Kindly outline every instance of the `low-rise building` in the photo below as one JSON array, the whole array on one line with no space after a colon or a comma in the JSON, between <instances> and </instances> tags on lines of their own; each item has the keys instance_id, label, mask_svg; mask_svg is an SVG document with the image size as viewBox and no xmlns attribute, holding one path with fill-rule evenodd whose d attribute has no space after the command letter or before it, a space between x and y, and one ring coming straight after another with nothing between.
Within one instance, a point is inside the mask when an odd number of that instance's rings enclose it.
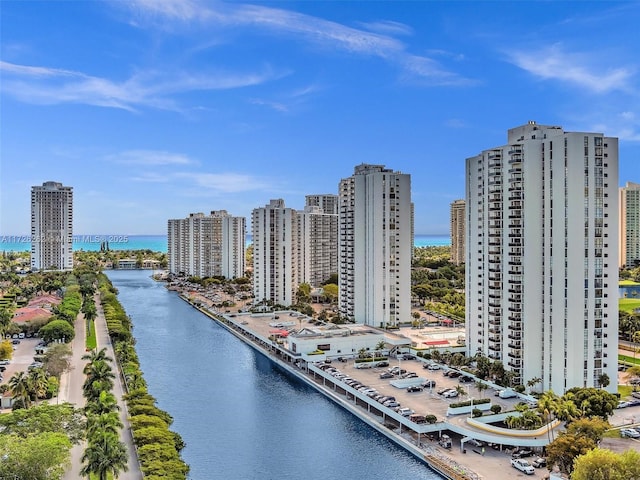
<instances>
[{"instance_id":1,"label":"low-rise building","mask_svg":"<svg viewBox=\"0 0 640 480\"><path fill-rule=\"evenodd\" d=\"M380 342L385 340L385 335L383 331L362 325L332 325L329 326L305 327L298 331L291 332L286 338L287 348L292 352L301 354L305 360L314 361L316 354L318 360L339 356L350 357L357 356L359 351L363 350L373 353Z\"/></svg>"}]
</instances>

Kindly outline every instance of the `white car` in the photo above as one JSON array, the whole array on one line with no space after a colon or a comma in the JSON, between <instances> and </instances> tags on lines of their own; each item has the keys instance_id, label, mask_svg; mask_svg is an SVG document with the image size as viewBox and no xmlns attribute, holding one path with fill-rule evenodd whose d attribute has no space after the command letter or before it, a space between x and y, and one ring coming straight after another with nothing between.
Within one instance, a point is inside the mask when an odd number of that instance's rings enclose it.
<instances>
[{"instance_id":1,"label":"white car","mask_svg":"<svg viewBox=\"0 0 640 480\"><path fill-rule=\"evenodd\" d=\"M640 432L634 429L628 428L620 430L620 434L622 437L635 438L640 438Z\"/></svg>"},{"instance_id":2,"label":"white car","mask_svg":"<svg viewBox=\"0 0 640 480\"><path fill-rule=\"evenodd\" d=\"M442 369L440 365L435 363L432 363L427 366L428 371L429 370L433 370L433 371Z\"/></svg>"},{"instance_id":3,"label":"white car","mask_svg":"<svg viewBox=\"0 0 640 480\"><path fill-rule=\"evenodd\" d=\"M396 410L400 415L407 417L415 413L415 411L409 408L405 407L401 407Z\"/></svg>"},{"instance_id":4,"label":"white car","mask_svg":"<svg viewBox=\"0 0 640 480\"><path fill-rule=\"evenodd\" d=\"M444 398L453 398L458 397L459 394L458 391L454 390L448 390L442 394Z\"/></svg>"},{"instance_id":5,"label":"white car","mask_svg":"<svg viewBox=\"0 0 640 480\"><path fill-rule=\"evenodd\" d=\"M510 461L512 466L515 468L528 475L533 475L535 471L533 466L526 460L520 459L511 459Z\"/></svg>"}]
</instances>

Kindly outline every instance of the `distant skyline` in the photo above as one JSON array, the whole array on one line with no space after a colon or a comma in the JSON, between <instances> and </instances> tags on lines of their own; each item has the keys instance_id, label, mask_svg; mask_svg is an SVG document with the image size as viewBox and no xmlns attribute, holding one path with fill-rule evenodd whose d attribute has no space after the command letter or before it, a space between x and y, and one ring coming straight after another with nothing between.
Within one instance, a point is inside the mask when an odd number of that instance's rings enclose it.
<instances>
[{"instance_id":1,"label":"distant skyline","mask_svg":"<svg viewBox=\"0 0 640 480\"><path fill-rule=\"evenodd\" d=\"M600 132L620 138L620 184L640 181L640 92L637 27L640 22L640 5L636 2L481 2L325 1L240 3L209 0L57 1L0 1L0 235L29 234L31 187L52 180L74 188L74 232L90 234L166 234L167 220L219 209L250 219L251 210L283 197L287 207L303 209L305 194L337 193L338 181L351 175L356 164L379 164L411 175L416 234L449 235L450 202L465 197L465 158L506 143L506 131L530 120L572 131Z\"/></svg>"}]
</instances>

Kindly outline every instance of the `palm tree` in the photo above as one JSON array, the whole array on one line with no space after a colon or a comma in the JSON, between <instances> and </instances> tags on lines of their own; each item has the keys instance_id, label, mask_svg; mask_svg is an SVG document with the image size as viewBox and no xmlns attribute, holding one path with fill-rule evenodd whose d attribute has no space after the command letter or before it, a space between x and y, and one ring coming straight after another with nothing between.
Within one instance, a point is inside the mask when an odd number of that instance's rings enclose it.
<instances>
[{"instance_id":1,"label":"palm tree","mask_svg":"<svg viewBox=\"0 0 640 480\"><path fill-rule=\"evenodd\" d=\"M538 377L534 377L526 382L526 384L530 391L531 393L531 391L535 385L542 382L542 378Z\"/></svg>"},{"instance_id":2,"label":"palm tree","mask_svg":"<svg viewBox=\"0 0 640 480\"><path fill-rule=\"evenodd\" d=\"M481 381L477 381L476 380L475 385L480 394L480 398L483 398L484 393L485 392L483 391L488 389L488 385L485 383Z\"/></svg>"},{"instance_id":3,"label":"palm tree","mask_svg":"<svg viewBox=\"0 0 640 480\"><path fill-rule=\"evenodd\" d=\"M97 398L92 401L87 403L85 407L85 412L88 414L100 415L100 414L116 412L120 410L116 397L111 393L107 391L102 391Z\"/></svg>"},{"instance_id":4,"label":"palm tree","mask_svg":"<svg viewBox=\"0 0 640 480\"><path fill-rule=\"evenodd\" d=\"M10 389L15 400L16 399L21 400L25 408L29 408L31 399L32 390L28 375L23 371L13 374L8 383Z\"/></svg>"},{"instance_id":5,"label":"palm tree","mask_svg":"<svg viewBox=\"0 0 640 480\"><path fill-rule=\"evenodd\" d=\"M110 366L104 361L97 361L99 362L89 363L85 369L86 377L83 387L83 395L87 398L93 398L103 390L109 391L113 388L115 376Z\"/></svg>"},{"instance_id":6,"label":"palm tree","mask_svg":"<svg viewBox=\"0 0 640 480\"><path fill-rule=\"evenodd\" d=\"M543 393L538 400L537 409L543 415L544 421L547 425L550 424L559 407L560 398L551 390L550 390ZM547 433L549 441L553 441L553 430L548 427Z\"/></svg>"},{"instance_id":7,"label":"palm tree","mask_svg":"<svg viewBox=\"0 0 640 480\"><path fill-rule=\"evenodd\" d=\"M86 360L89 362L84 369L84 373L86 374L88 369L91 364L98 362L112 362L112 358L107 356L107 349L103 348L100 350L93 350L89 353L82 356L82 360Z\"/></svg>"},{"instance_id":8,"label":"palm tree","mask_svg":"<svg viewBox=\"0 0 640 480\"><path fill-rule=\"evenodd\" d=\"M41 368L34 368L29 372L28 376L28 380L32 395L35 393L36 399L44 397L47 391L49 384L49 380L47 376L45 371Z\"/></svg>"},{"instance_id":9,"label":"palm tree","mask_svg":"<svg viewBox=\"0 0 640 480\"><path fill-rule=\"evenodd\" d=\"M95 434L105 431L111 432L118 435L120 430L124 427L118 416L117 412L112 412L97 414L87 414L87 437L91 438L95 436Z\"/></svg>"},{"instance_id":10,"label":"palm tree","mask_svg":"<svg viewBox=\"0 0 640 480\"><path fill-rule=\"evenodd\" d=\"M128 457L125 445L119 439L117 435L109 431L102 431L96 433L91 437L88 445L84 452L81 460L83 464L81 475L89 477L92 474L97 476L99 480L107 480L109 473L116 479L121 471L128 471L127 465Z\"/></svg>"},{"instance_id":11,"label":"palm tree","mask_svg":"<svg viewBox=\"0 0 640 480\"><path fill-rule=\"evenodd\" d=\"M608 375L609 374L603 373L602 374L598 376L598 384L599 384L601 388L606 388L610 383L610 379Z\"/></svg>"}]
</instances>

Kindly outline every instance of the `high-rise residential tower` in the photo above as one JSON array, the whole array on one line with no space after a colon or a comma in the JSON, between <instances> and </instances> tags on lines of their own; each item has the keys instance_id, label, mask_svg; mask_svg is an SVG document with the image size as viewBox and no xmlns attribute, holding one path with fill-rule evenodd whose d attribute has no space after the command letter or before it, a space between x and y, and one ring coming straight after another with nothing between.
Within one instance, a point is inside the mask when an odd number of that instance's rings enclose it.
<instances>
[{"instance_id":1,"label":"high-rise residential tower","mask_svg":"<svg viewBox=\"0 0 640 480\"><path fill-rule=\"evenodd\" d=\"M413 226L410 175L386 169L383 165L362 164L355 167L354 175L340 181L339 189L339 313L356 322L380 327L395 326L401 321L410 321L411 307L410 287Z\"/></svg>"},{"instance_id":2,"label":"high-rise residential tower","mask_svg":"<svg viewBox=\"0 0 640 480\"><path fill-rule=\"evenodd\" d=\"M31 270L37 270L54 268L64 270L73 268L73 194L72 187L63 186L60 182L47 181L41 186L33 186L31 190Z\"/></svg>"},{"instance_id":3,"label":"high-rise residential tower","mask_svg":"<svg viewBox=\"0 0 640 480\"><path fill-rule=\"evenodd\" d=\"M618 203L618 140L599 133L566 132L560 127L529 124L508 130L507 144L487 150L466 160L467 237L466 260L466 322L468 355L482 354L494 360L501 360L518 385L537 378L542 379L539 389L553 391L560 394L573 387L599 387L606 374L610 382L607 390L617 392L617 363Z\"/></svg>"},{"instance_id":4,"label":"high-rise residential tower","mask_svg":"<svg viewBox=\"0 0 640 480\"><path fill-rule=\"evenodd\" d=\"M455 265L459 265L465 262L465 244L466 240L465 235L465 206L466 204L464 200L456 200L451 203L451 224L450 228L451 240L451 260Z\"/></svg>"},{"instance_id":5,"label":"high-rise residential tower","mask_svg":"<svg viewBox=\"0 0 640 480\"><path fill-rule=\"evenodd\" d=\"M337 274L338 270L338 215L325 213L321 206L306 206L303 211L298 211L298 283L307 283L312 287L319 287L322 283L327 281L332 274Z\"/></svg>"},{"instance_id":6,"label":"high-rise residential tower","mask_svg":"<svg viewBox=\"0 0 640 480\"><path fill-rule=\"evenodd\" d=\"M619 221L620 229L620 236L619 267L634 268L640 265L640 184L627 182L625 186L619 189L620 195Z\"/></svg>"},{"instance_id":7,"label":"high-rise residential tower","mask_svg":"<svg viewBox=\"0 0 640 480\"><path fill-rule=\"evenodd\" d=\"M286 208L283 199L274 199L264 207L253 209L252 216L253 261L254 303L259 304L266 301L285 306L289 306L295 303L298 284L298 268L297 264L298 248L298 215L294 209Z\"/></svg>"},{"instance_id":8,"label":"high-rise residential tower","mask_svg":"<svg viewBox=\"0 0 640 480\"><path fill-rule=\"evenodd\" d=\"M323 212L327 214L338 214L338 195L334 194L316 194L312 195L305 195L305 206L316 206L322 208Z\"/></svg>"},{"instance_id":9,"label":"high-rise residential tower","mask_svg":"<svg viewBox=\"0 0 640 480\"><path fill-rule=\"evenodd\" d=\"M230 216L225 210L217 210L208 215L201 213L193 213L184 219L176 219L168 220L168 259L169 271L174 274L183 274L191 276L207 277L222 276L228 278L235 278L245 276L245 252L246 218Z\"/></svg>"}]
</instances>

